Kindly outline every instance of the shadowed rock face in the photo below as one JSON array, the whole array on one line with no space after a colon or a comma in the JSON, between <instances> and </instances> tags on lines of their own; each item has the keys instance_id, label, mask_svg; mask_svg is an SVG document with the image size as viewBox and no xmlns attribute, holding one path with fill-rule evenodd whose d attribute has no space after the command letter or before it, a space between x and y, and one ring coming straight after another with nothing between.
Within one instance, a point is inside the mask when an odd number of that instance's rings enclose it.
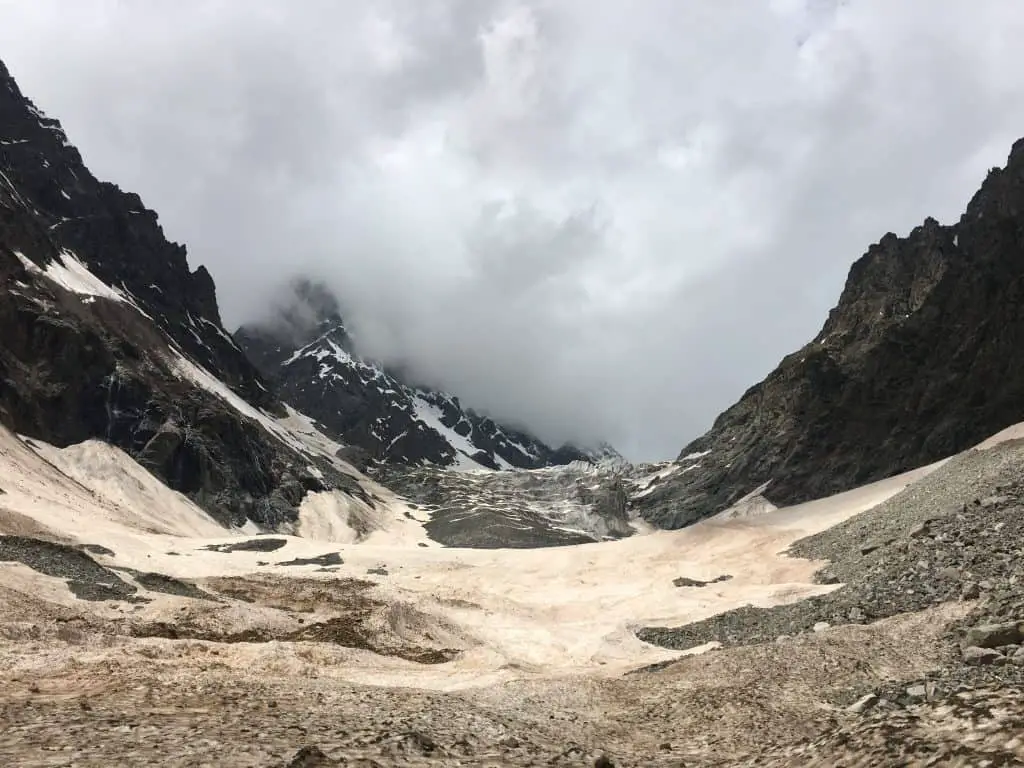
<instances>
[{"instance_id":1,"label":"shadowed rock face","mask_svg":"<svg viewBox=\"0 0 1024 768\"><path fill-rule=\"evenodd\" d=\"M189 495L221 522L240 523L247 518L270 526L293 518L304 491L325 486L305 469L311 462L207 390L196 386L174 366L184 358L199 364L241 397L271 414L285 413L246 357L221 326L212 278L202 266L190 272L184 247L165 240L155 213L145 208L138 196L94 179L56 121L44 116L19 90L5 68L0 67L0 422L17 432L61 446L101 437L125 450L173 488Z\"/></svg>"},{"instance_id":2,"label":"shadowed rock face","mask_svg":"<svg viewBox=\"0 0 1024 768\"><path fill-rule=\"evenodd\" d=\"M964 449L1024 417L1024 213L1024 140L1015 143L1005 168L992 170L956 225L943 226L931 218L903 238L888 233L852 266L842 295L818 335L809 344L784 359L777 368L716 419L711 430L684 448L679 458L709 453L686 461L695 469L676 474L637 504L643 517L662 527L680 527L719 511L767 482L764 494L773 504L790 504L841 491L913 468Z\"/></svg>"},{"instance_id":3,"label":"shadowed rock face","mask_svg":"<svg viewBox=\"0 0 1024 768\"><path fill-rule=\"evenodd\" d=\"M286 400L315 419L351 447L345 458L365 467L374 462L403 465L472 466L491 469L518 468L530 469L620 456L606 445L593 452L566 445L555 449L521 430L500 424L462 405L457 397L418 384L403 371L391 369L361 357L343 321L337 300L324 285L300 278L290 286L274 316L259 325L242 326L234 337Z\"/></svg>"}]
</instances>

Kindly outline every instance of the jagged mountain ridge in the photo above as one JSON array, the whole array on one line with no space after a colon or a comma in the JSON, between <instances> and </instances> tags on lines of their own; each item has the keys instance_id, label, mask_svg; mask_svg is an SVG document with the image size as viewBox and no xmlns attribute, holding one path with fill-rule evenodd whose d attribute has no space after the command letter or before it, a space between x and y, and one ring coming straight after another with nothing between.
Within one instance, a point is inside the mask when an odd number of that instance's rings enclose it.
<instances>
[{"instance_id":1,"label":"jagged mountain ridge","mask_svg":"<svg viewBox=\"0 0 1024 768\"><path fill-rule=\"evenodd\" d=\"M815 339L790 356L716 419L711 429L683 449L675 468L636 503L641 515L656 525L674 529L715 513L757 490L771 504L791 504L845 490L951 455L1024 418L1024 192L1024 142L1015 142L1005 167L992 169L956 224L944 226L930 218L903 238L889 232L852 265L842 295Z\"/></svg>"},{"instance_id":2,"label":"jagged mountain ridge","mask_svg":"<svg viewBox=\"0 0 1024 768\"><path fill-rule=\"evenodd\" d=\"M337 300L324 285L308 280L296 280L275 318L258 325L245 325L235 332L235 339L286 400L315 419L327 430L350 446L348 457L364 465L371 462L407 465L429 465L462 469L533 469L582 461L594 462L622 458L607 444L589 451L569 445L553 448L525 432L505 425L464 406L456 396L413 383L408 375L360 356L342 318Z\"/></svg>"},{"instance_id":3,"label":"jagged mountain ridge","mask_svg":"<svg viewBox=\"0 0 1024 768\"><path fill-rule=\"evenodd\" d=\"M94 178L56 120L45 116L21 91L0 62L0 339L0 422L15 432L61 447L98 437L123 449L170 486L189 496L224 524L241 525L248 521L271 527L294 520L304 493L338 486L360 494L359 486L327 456L311 456L276 424L286 411L221 323L212 279L204 267L190 271L183 246L167 241L154 213L137 196Z\"/></svg>"}]
</instances>

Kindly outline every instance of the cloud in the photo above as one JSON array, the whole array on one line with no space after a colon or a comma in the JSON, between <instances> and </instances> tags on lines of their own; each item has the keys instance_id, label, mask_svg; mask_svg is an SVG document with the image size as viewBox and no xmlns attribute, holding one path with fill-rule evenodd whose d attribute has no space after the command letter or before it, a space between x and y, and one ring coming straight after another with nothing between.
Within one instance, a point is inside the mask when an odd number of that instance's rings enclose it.
<instances>
[{"instance_id":1,"label":"cloud","mask_svg":"<svg viewBox=\"0 0 1024 768\"><path fill-rule=\"evenodd\" d=\"M390 0L142 3L107 0L0 0L0 51L25 91L63 123L95 173L140 193L159 212L168 236L188 243L192 264L206 263L217 281L224 317L234 324L258 316L284 281L300 272L324 279L337 291L361 344L495 415L528 426L549 440L607 438L636 458L670 457L785 354L814 336L838 295L849 264L887 231L906 232L930 214L948 222L957 216L989 166L1002 164L1013 140L1024 134L1024 9L1003 0L906 0L778 0L748 4L669 0Z\"/></svg>"}]
</instances>

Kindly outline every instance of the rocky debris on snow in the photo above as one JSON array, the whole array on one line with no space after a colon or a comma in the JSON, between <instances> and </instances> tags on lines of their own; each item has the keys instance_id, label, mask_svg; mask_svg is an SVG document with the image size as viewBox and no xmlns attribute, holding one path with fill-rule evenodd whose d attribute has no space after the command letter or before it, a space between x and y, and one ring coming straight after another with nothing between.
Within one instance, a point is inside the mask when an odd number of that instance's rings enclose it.
<instances>
[{"instance_id":1,"label":"rocky debris on snow","mask_svg":"<svg viewBox=\"0 0 1024 768\"><path fill-rule=\"evenodd\" d=\"M713 579L706 581L684 577L678 577L672 581L676 587L695 587L699 588L708 586L708 585L727 581L733 578L731 575L721 575Z\"/></svg>"},{"instance_id":2,"label":"rocky debris on snow","mask_svg":"<svg viewBox=\"0 0 1024 768\"><path fill-rule=\"evenodd\" d=\"M461 653L461 649L430 646L440 643L408 641L404 635L381 631L394 606L371 596L370 591L376 586L372 581L353 579L314 579L246 576L206 579L202 584L218 599L229 598L259 605L285 612L284 620L239 626L226 623L218 618L220 608L179 614L173 621L139 619L130 623L129 632L133 637L160 637L176 640L199 640L220 643L314 642L364 650L421 664L441 664L451 661ZM424 614L409 606L403 606L405 621L426 623Z\"/></svg>"},{"instance_id":3,"label":"rocky debris on snow","mask_svg":"<svg viewBox=\"0 0 1024 768\"><path fill-rule=\"evenodd\" d=\"M160 637L175 640L199 640L217 643L315 642L371 651L382 656L391 656L419 664L444 664L458 657L461 653L458 649L442 648L427 648L410 643L398 644L381 643L377 633L366 626L367 615L337 617L304 625L297 629L282 630L274 628L260 627L236 631L224 631L210 627L191 624L188 619L171 622L134 623L130 629L131 636L141 638Z\"/></svg>"},{"instance_id":4,"label":"rocky debris on snow","mask_svg":"<svg viewBox=\"0 0 1024 768\"><path fill-rule=\"evenodd\" d=\"M287 544L287 540L279 538L259 538L238 542L234 542L223 544L215 544L207 545L204 549L211 551L222 553L245 552L270 552L275 551L283 547Z\"/></svg>"},{"instance_id":5,"label":"rocky debris on snow","mask_svg":"<svg viewBox=\"0 0 1024 768\"><path fill-rule=\"evenodd\" d=\"M42 574L66 580L68 587L75 596L82 600L97 601L122 600L139 601L136 587L119 578L115 572L100 565L87 554L77 547L19 536L0 536L0 562L19 562Z\"/></svg>"},{"instance_id":6,"label":"rocky debris on snow","mask_svg":"<svg viewBox=\"0 0 1024 768\"><path fill-rule=\"evenodd\" d=\"M130 568L114 566L113 569L130 575L134 581L148 591L200 600L215 600L214 596L200 589L193 584L164 574L140 571Z\"/></svg>"},{"instance_id":7,"label":"rocky debris on snow","mask_svg":"<svg viewBox=\"0 0 1024 768\"><path fill-rule=\"evenodd\" d=\"M835 591L790 604L767 608L745 606L680 628L647 628L637 634L645 641L683 650L715 640L726 646L775 641L776 637L810 631L821 621L832 624L863 623L972 596L986 599L1005 589L1011 602L1024 586L1024 479L1018 467L1024 466L1024 442L1011 441L984 451L970 451L958 456L882 504L839 525L791 545L789 555L830 562L815 577L821 584L843 584ZM1007 621L1024 615L1024 610L1006 617ZM866 542L873 543L867 555L862 553Z\"/></svg>"},{"instance_id":8,"label":"rocky debris on snow","mask_svg":"<svg viewBox=\"0 0 1024 768\"><path fill-rule=\"evenodd\" d=\"M284 561L276 564L283 566L303 566L308 565L331 566L341 565L344 562L340 554L336 552L326 553L327 554L306 558L296 558L288 561Z\"/></svg>"},{"instance_id":9,"label":"rocky debris on snow","mask_svg":"<svg viewBox=\"0 0 1024 768\"><path fill-rule=\"evenodd\" d=\"M81 547L84 551L92 555L96 555L113 557L116 553L112 550L104 546L95 544L82 544Z\"/></svg>"}]
</instances>

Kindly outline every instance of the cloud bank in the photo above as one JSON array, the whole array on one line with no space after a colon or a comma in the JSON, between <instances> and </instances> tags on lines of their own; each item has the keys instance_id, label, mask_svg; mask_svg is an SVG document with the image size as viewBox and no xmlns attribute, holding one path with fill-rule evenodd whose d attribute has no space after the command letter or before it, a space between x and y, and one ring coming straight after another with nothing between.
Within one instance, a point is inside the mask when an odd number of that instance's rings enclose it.
<instances>
[{"instance_id":1,"label":"cloud bank","mask_svg":"<svg viewBox=\"0 0 1024 768\"><path fill-rule=\"evenodd\" d=\"M141 194L159 213L168 236L188 244L191 262L211 268L227 323L258 319L284 281L301 272L326 280L338 294L357 338L369 353L402 364L491 414L526 426L550 441L608 439L635 459L670 457L787 353L814 336L838 296L849 264L887 231L906 232L930 214L946 222L956 217L990 166L1002 164L1012 142L1024 132L1024 8L1004 0L785 0L709 3L702 0L370 0L116 2L112 0L0 0L0 54L28 95L62 122L95 174Z\"/></svg>"}]
</instances>

